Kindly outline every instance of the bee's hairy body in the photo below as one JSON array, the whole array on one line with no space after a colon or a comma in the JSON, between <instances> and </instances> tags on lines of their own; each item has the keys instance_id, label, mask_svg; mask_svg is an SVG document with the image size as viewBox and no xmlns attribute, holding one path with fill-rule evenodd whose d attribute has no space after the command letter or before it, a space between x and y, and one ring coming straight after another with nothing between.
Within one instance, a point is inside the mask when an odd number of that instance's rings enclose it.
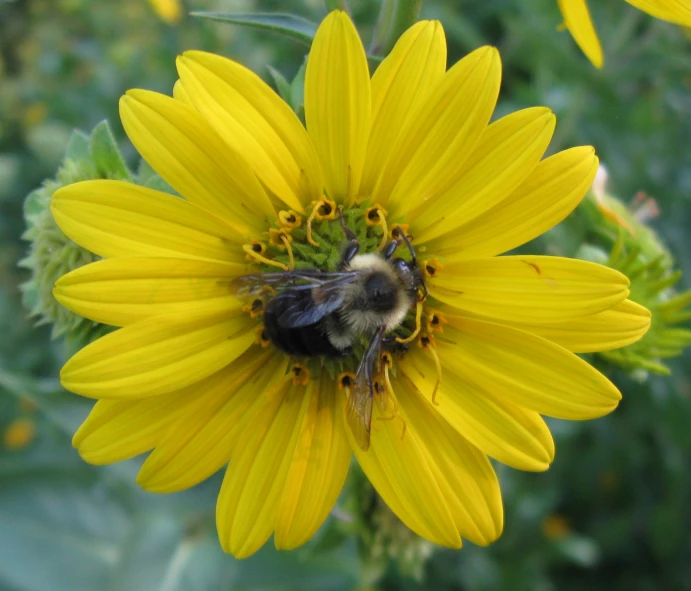
<instances>
[{"instance_id":1,"label":"bee's hairy body","mask_svg":"<svg viewBox=\"0 0 691 591\"><path fill-rule=\"evenodd\" d=\"M265 327L268 338L277 348L291 356L321 356L334 358L345 357L351 353L352 345L365 337L370 337L379 327L385 327L385 332L390 332L402 323L408 311L416 300L419 281L415 272L408 267L402 259L386 259L377 254L356 255L344 266L343 271L357 273L356 279L338 287L339 305L335 310L313 323L297 327L286 326L279 323L279 318L289 306L296 306L296 300L302 299L305 308L319 305L319 288L288 294L280 293L268 302L264 316Z\"/></svg>"}]
</instances>

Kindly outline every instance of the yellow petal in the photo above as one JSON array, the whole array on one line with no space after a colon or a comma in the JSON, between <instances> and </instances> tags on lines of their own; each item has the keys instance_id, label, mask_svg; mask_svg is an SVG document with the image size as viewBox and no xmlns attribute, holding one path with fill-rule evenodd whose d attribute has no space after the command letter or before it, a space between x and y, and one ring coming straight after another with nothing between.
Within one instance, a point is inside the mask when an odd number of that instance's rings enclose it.
<instances>
[{"instance_id":1,"label":"yellow petal","mask_svg":"<svg viewBox=\"0 0 691 591\"><path fill-rule=\"evenodd\" d=\"M443 28L438 21L422 21L415 24L401 36L389 55L382 61L372 78L372 127L367 148L367 155L359 194L367 196L371 194L392 148L395 144L402 129L416 106L425 101L436 84L443 76L446 65L446 42Z\"/></svg>"},{"instance_id":2,"label":"yellow petal","mask_svg":"<svg viewBox=\"0 0 691 591\"><path fill-rule=\"evenodd\" d=\"M219 372L186 388L193 401L171 426L165 437L156 442L156 447L141 467L136 481L144 488L153 492L165 493L179 491L195 485L212 475L228 462L246 424L265 402L265 393L285 374L286 362L283 355L253 346L244 354ZM168 395L154 398L165 399Z\"/></svg>"},{"instance_id":3,"label":"yellow petal","mask_svg":"<svg viewBox=\"0 0 691 591\"><path fill-rule=\"evenodd\" d=\"M322 194L322 181L316 152L300 120L286 103L254 73L237 63L217 55L198 51L189 51L177 60L178 69L186 90L194 105L233 150L242 155L260 180L280 199L291 208L304 213L304 207Z\"/></svg>"},{"instance_id":4,"label":"yellow petal","mask_svg":"<svg viewBox=\"0 0 691 591\"><path fill-rule=\"evenodd\" d=\"M451 372L454 366L465 362L457 351L450 356L440 355L443 368L442 382L437 392L435 409L468 441L487 455L514 468L531 471L545 471L554 458L554 443L548 428L538 413L499 398L477 386L474 382L463 380ZM427 399L431 400L436 380L436 370L431 356L418 348L414 348L400 365L401 369Z\"/></svg>"},{"instance_id":5,"label":"yellow petal","mask_svg":"<svg viewBox=\"0 0 691 591\"><path fill-rule=\"evenodd\" d=\"M609 267L581 260L546 256L523 256L519 255L447 262L426 283L433 297L455 308L493 319L525 323L546 323L582 317L604 311L625 300L629 293L629 280L624 275Z\"/></svg>"},{"instance_id":6,"label":"yellow petal","mask_svg":"<svg viewBox=\"0 0 691 591\"><path fill-rule=\"evenodd\" d=\"M248 315L238 310L212 315L177 314L153 317L128 326L101 338L81 350L66 363L61 372L61 381L64 387L75 393L94 398L122 398L150 396L167 393L194 383L216 372L242 354L255 340L256 321L250 319Z\"/></svg>"},{"instance_id":7,"label":"yellow petal","mask_svg":"<svg viewBox=\"0 0 691 591\"><path fill-rule=\"evenodd\" d=\"M72 443L84 460L92 464L104 465L132 458L151 449L166 436L172 424L186 411L187 405L178 392L165 396L131 400L98 400L87 418L74 435Z\"/></svg>"},{"instance_id":8,"label":"yellow petal","mask_svg":"<svg viewBox=\"0 0 691 591\"><path fill-rule=\"evenodd\" d=\"M371 106L369 73L365 52L356 29L345 12L333 11L324 19L316 33L308 58L305 76L305 117L308 132L316 147L324 177L324 183L328 197L340 203L352 203L358 193L370 128L370 116Z\"/></svg>"},{"instance_id":9,"label":"yellow petal","mask_svg":"<svg viewBox=\"0 0 691 591\"><path fill-rule=\"evenodd\" d=\"M498 479L487 457L466 440L441 417L408 379L402 377L392 382L408 430L414 433L419 444L424 449L425 457L443 494L460 535L479 545L485 546L498 538L503 528L503 510Z\"/></svg>"},{"instance_id":10,"label":"yellow petal","mask_svg":"<svg viewBox=\"0 0 691 591\"><path fill-rule=\"evenodd\" d=\"M338 402L335 382L325 372L320 379L320 385L316 385L304 419L281 499L274 540L277 549L292 549L305 543L313 536L332 510L343 487L350 463L351 451L345 432L342 407Z\"/></svg>"},{"instance_id":11,"label":"yellow petal","mask_svg":"<svg viewBox=\"0 0 691 591\"><path fill-rule=\"evenodd\" d=\"M560 9L564 18L565 24L576 42L589 59L597 68L601 68L604 60L602 51L598 37L596 32L587 6L586 0L557 0Z\"/></svg>"},{"instance_id":12,"label":"yellow petal","mask_svg":"<svg viewBox=\"0 0 691 591\"><path fill-rule=\"evenodd\" d=\"M119 326L124 326L151 316L181 312L207 312L231 310L237 307L237 301L229 292L229 279L247 272L245 265L212 261L156 257L120 257L99 261L79 268L60 278L52 293L61 304L80 315L101 323Z\"/></svg>"},{"instance_id":13,"label":"yellow petal","mask_svg":"<svg viewBox=\"0 0 691 591\"><path fill-rule=\"evenodd\" d=\"M411 212L411 231L417 241L424 242L457 228L484 213L508 197L532 172L547 148L554 131L556 119L549 109L542 107L520 110L504 117L490 125L483 133L473 152L464 165L464 171L459 179L441 195Z\"/></svg>"},{"instance_id":14,"label":"yellow petal","mask_svg":"<svg viewBox=\"0 0 691 591\"><path fill-rule=\"evenodd\" d=\"M483 47L471 53L452 67L436 85L424 102L418 104L409 117L399 136L372 196L374 202L386 204L392 215L396 215L428 200L450 187L458 178L490 118L495 106L501 79L501 63L497 49L490 47Z\"/></svg>"},{"instance_id":15,"label":"yellow petal","mask_svg":"<svg viewBox=\"0 0 691 591\"><path fill-rule=\"evenodd\" d=\"M51 201L51 211L57 224L66 235L85 248L100 256L109 257L134 255L178 257L240 262L245 261L246 256L239 242L241 238L227 223L200 208L177 197L121 181L95 180L72 184L57 191Z\"/></svg>"},{"instance_id":16,"label":"yellow petal","mask_svg":"<svg viewBox=\"0 0 691 591\"><path fill-rule=\"evenodd\" d=\"M174 85L173 90L173 97L178 100L188 105L193 106L193 104L181 80L177 80Z\"/></svg>"},{"instance_id":17,"label":"yellow petal","mask_svg":"<svg viewBox=\"0 0 691 591\"><path fill-rule=\"evenodd\" d=\"M609 413L618 405L621 395L617 389L608 379L579 357L563 348L541 337L510 327L469 318L448 316L449 325L444 328L444 333L436 337L437 351L444 368L451 373L449 380L471 381L500 400L516 404L544 415L571 420L581 420L599 417Z\"/></svg>"},{"instance_id":18,"label":"yellow petal","mask_svg":"<svg viewBox=\"0 0 691 591\"><path fill-rule=\"evenodd\" d=\"M461 548L461 541L454 520L443 494L427 461L425 447L418 442L418 436L413 432L402 434L402 425L398 420L391 420L391 413L382 410L379 404L375 402L373 409L370 447L368 451L363 451L353 438L350 429L346 431L354 453L361 467L381 497L398 517L417 534L438 544L453 548Z\"/></svg>"},{"instance_id":19,"label":"yellow petal","mask_svg":"<svg viewBox=\"0 0 691 591\"><path fill-rule=\"evenodd\" d=\"M478 258L500 254L521 245L538 236L564 219L579 203L590 187L598 169L598 160L592 147L586 146L563 151L540 162L525 182L507 198L485 213L450 233L430 241L427 251L443 256L452 256L456 259Z\"/></svg>"},{"instance_id":20,"label":"yellow petal","mask_svg":"<svg viewBox=\"0 0 691 591\"><path fill-rule=\"evenodd\" d=\"M630 300L625 300L610 309L591 316L587 316L555 323L543 324L523 324L516 322L507 323L514 327L537 335L547 339L575 353L580 353L606 351L620 348L638 341L649 329L651 322L651 315L650 311Z\"/></svg>"},{"instance_id":21,"label":"yellow petal","mask_svg":"<svg viewBox=\"0 0 691 591\"><path fill-rule=\"evenodd\" d=\"M246 426L240 437L243 443L235 448L230 465L226 472L218 499L216 515L218 534L223 549L238 558L243 558L256 552L268 539L275 528L283 491L302 430L303 420L311 399L311 394L302 386L292 387L269 396L269 401ZM310 384L307 389L311 391L314 385Z\"/></svg>"},{"instance_id":22,"label":"yellow petal","mask_svg":"<svg viewBox=\"0 0 691 591\"><path fill-rule=\"evenodd\" d=\"M687 0L626 0L630 4L651 15L657 18L678 24L684 26L691 26L691 6Z\"/></svg>"},{"instance_id":23,"label":"yellow petal","mask_svg":"<svg viewBox=\"0 0 691 591\"><path fill-rule=\"evenodd\" d=\"M226 220L239 234L248 235L265 230L268 220L275 219L275 213L267 195L245 161L228 147L200 113L185 103L157 93L141 90L132 90L120 99L120 115L128 136L141 155L167 183L189 201L207 209Z\"/></svg>"}]
</instances>

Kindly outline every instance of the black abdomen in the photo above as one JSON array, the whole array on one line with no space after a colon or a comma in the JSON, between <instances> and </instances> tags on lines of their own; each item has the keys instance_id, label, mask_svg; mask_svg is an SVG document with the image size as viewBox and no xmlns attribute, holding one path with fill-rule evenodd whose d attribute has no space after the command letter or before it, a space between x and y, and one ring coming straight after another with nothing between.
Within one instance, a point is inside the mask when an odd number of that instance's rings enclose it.
<instances>
[{"instance_id":1,"label":"black abdomen","mask_svg":"<svg viewBox=\"0 0 691 591\"><path fill-rule=\"evenodd\" d=\"M282 326L278 323L278 318L283 312L288 304L294 305L296 294L292 293L289 297L281 297L286 294L280 294L269 301L264 314L264 322L267 335L272 344L285 353L291 356L307 356L344 357L350 353L350 349L343 350L335 347L329 340L326 329L327 316L313 324L294 328ZM298 297L311 298L309 291L299 292Z\"/></svg>"}]
</instances>

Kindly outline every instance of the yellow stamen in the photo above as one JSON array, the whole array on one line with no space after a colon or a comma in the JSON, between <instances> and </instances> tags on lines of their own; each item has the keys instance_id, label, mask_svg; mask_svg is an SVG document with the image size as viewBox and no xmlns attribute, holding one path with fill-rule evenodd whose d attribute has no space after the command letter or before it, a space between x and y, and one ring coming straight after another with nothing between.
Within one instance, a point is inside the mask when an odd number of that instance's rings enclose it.
<instances>
[{"instance_id":1,"label":"yellow stamen","mask_svg":"<svg viewBox=\"0 0 691 591\"><path fill-rule=\"evenodd\" d=\"M429 259L424 261L423 262L422 267L424 271L426 277L431 278L435 277L438 272L443 268L443 264L436 259Z\"/></svg>"},{"instance_id":2,"label":"yellow stamen","mask_svg":"<svg viewBox=\"0 0 691 591\"><path fill-rule=\"evenodd\" d=\"M257 332L257 336L255 340L255 344L259 345L263 348L268 348L271 344L271 342L264 326L260 326Z\"/></svg>"},{"instance_id":3,"label":"yellow stamen","mask_svg":"<svg viewBox=\"0 0 691 591\"><path fill-rule=\"evenodd\" d=\"M442 378L442 369L438 354L437 354L432 337L430 335L421 337L420 342L421 347L430 353L434 359L437 375L437 379L431 397L431 402L438 407L439 403L436 401L436 397Z\"/></svg>"},{"instance_id":4,"label":"yellow stamen","mask_svg":"<svg viewBox=\"0 0 691 591\"><path fill-rule=\"evenodd\" d=\"M310 373L306 366L298 362L297 362L290 366L290 372L292 373L293 381L294 386L301 385L305 386L308 385L310 378Z\"/></svg>"},{"instance_id":5,"label":"yellow stamen","mask_svg":"<svg viewBox=\"0 0 691 591\"><path fill-rule=\"evenodd\" d=\"M256 253L262 255L266 252L267 248L265 244L254 239L253 238L250 242L249 246L255 254ZM256 260L248 254L246 258L251 261Z\"/></svg>"},{"instance_id":6,"label":"yellow stamen","mask_svg":"<svg viewBox=\"0 0 691 591\"><path fill-rule=\"evenodd\" d=\"M302 221L302 217L298 214L292 210L282 211L278 212L278 225L282 226L290 230L297 228L301 225Z\"/></svg>"},{"instance_id":7,"label":"yellow stamen","mask_svg":"<svg viewBox=\"0 0 691 591\"><path fill-rule=\"evenodd\" d=\"M426 314L427 320L426 326L427 332L436 332L443 333L443 325L448 324L448 322L442 314L436 310L428 309Z\"/></svg>"},{"instance_id":8,"label":"yellow stamen","mask_svg":"<svg viewBox=\"0 0 691 591\"><path fill-rule=\"evenodd\" d=\"M316 216L318 209L322 206L321 201L316 201L306 223L306 238L309 244L316 247L321 246L312 237L312 222Z\"/></svg>"},{"instance_id":9,"label":"yellow stamen","mask_svg":"<svg viewBox=\"0 0 691 591\"><path fill-rule=\"evenodd\" d=\"M264 302L261 298L257 298L251 302L253 303L245 305L241 308L243 312L248 312L253 320L258 317L263 313L264 309Z\"/></svg>"},{"instance_id":10,"label":"yellow stamen","mask_svg":"<svg viewBox=\"0 0 691 591\"><path fill-rule=\"evenodd\" d=\"M416 307L416 327L413 333L408 337L403 339L399 337L395 337L397 342L403 344L412 342L416 338L419 333L421 329L421 319L423 308L423 300L418 300Z\"/></svg>"},{"instance_id":11,"label":"yellow stamen","mask_svg":"<svg viewBox=\"0 0 691 591\"><path fill-rule=\"evenodd\" d=\"M285 271L290 270L287 266L282 263L264 257L257 252L249 245L243 245L243 250L253 259L258 262L277 267Z\"/></svg>"},{"instance_id":12,"label":"yellow stamen","mask_svg":"<svg viewBox=\"0 0 691 591\"><path fill-rule=\"evenodd\" d=\"M285 247L288 252L289 260L289 268L290 270L294 269L295 265L294 257L292 248L289 241L288 237L281 233L281 239Z\"/></svg>"}]
</instances>

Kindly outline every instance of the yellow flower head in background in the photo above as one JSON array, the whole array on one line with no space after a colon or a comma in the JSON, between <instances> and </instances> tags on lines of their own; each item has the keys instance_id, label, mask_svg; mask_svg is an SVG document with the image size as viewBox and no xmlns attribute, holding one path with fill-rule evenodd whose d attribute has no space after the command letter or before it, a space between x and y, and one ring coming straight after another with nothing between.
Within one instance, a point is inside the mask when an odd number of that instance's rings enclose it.
<instances>
[{"instance_id":1,"label":"yellow flower head in background","mask_svg":"<svg viewBox=\"0 0 691 591\"><path fill-rule=\"evenodd\" d=\"M560 9L564 18L564 23L576 42L589 59L597 68L601 68L605 62L601 46L585 0L557 0ZM683 26L691 26L691 0L625 0L630 4L649 14L654 17Z\"/></svg>"},{"instance_id":2,"label":"yellow flower head in background","mask_svg":"<svg viewBox=\"0 0 691 591\"><path fill-rule=\"evenodd\" d=\"M159 18L169 24L175 24L181 19L182 13L181 0L148 0Z\"/></svg>"},{"instance_id":3,"label":"yellow flower head in background","mask_svg":"<svg viewBox=\"0 0 691 591\"><path fill-rule=\"evenodd\" d=\"M98 465L118 461L153 450L139 471L138 482L149 491L170 492L193 486L228 464L217 505L217 524L222 547L240 558L254 553L273 534L276 547L288 550L306 542L325 520L341 492L353 454L381 496L409 528L438 544L458 549L462 537L484 546L501 535L503 516L499 485L488 456L521 470L545 471L555 456L552 437L541 415L577 420L604 416L616 407L621 396L615 386L574 353L608 350L635 342L651 323L647 310L627 300L629 280L617 271L590 262L547 256L497 256L538 236L570 214L590 187L599 163L591 146L572 148L542 160L555 128L555 117L546 107L527 108L490 123L500 88L501 62L496 48L481 47L446 71L446 38L439 22L420 22L407 31L370 79L365 51L349 16L336 10L320 24L308 58L305 80L305 125L259 77L234 61L194 50L179 57L175 98L133 89L120 101L123 125L137 150L182 198L118 181L87 181L59 189L51 204L57 224L74 240L105 259L64 275L54 293L66 307L96 321L122 327L81 350L62 368L61 381L72 392L99 400L73 440L83 458ZM345 246L341 220L360 237L363 252L376 252L399 226L410 236L430 293L422 306L413 306L393 335L419 333L402 351L384 352L377 370L369 450L349 429L344 415L358 358L288 357L273 346L262 329L262 312L271 293L246 303L230 289L237 277L283 266L330 268Z\"/></svg>"}]
</instances>

